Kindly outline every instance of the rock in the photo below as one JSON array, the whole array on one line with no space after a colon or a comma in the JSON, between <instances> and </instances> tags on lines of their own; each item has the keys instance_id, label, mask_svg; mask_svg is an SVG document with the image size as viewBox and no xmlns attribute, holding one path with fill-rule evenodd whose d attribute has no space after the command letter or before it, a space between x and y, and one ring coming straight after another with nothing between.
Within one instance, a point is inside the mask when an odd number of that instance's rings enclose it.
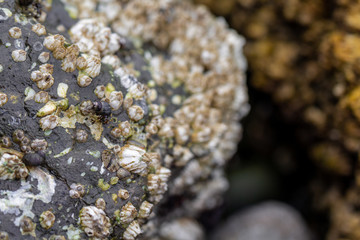
<instances>
[{"instance_id":1,"label":"rock","mask_svg":"<svg viewBox=\"0 0 360 240\"><path fill-rule=\"evenodd\" d=\"M185 217L190 219L222 202L221 196L228 186L223 172L226 162L236 150L237 143L241 137L241 126L239 121L249 110L244 74L246 64L242 55L243 39L228 28L224 22L216 19L203 8L181 1L83 1L61 2L0 0L0 212L1 236L8 235L9 239L141 239L153 239L159 236L159 228L163 223Z\"/></svg>"},{"instance_id":2,"label":"rock","mask_svg":"<svg viewBox=\"0 0 360 240\"><path fill-rule=\"evenodd\" d=\"M298 212L290 206L279 202L265 202L246 209L229 217L223 225L212 234L211 239L238 240L311 240L306 226L302 218Z\"/></svg>"}]
</instances>

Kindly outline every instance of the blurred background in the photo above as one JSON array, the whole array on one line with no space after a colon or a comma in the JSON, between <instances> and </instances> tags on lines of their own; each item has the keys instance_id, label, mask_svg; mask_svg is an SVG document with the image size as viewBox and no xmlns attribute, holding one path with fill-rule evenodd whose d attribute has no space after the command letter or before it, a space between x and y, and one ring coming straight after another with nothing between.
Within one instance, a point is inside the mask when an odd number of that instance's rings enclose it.
<instances>
[{"instance_id":1,"label":"blurred background","mask_svg":"<svg viewBox=\"0 0 360 240\"><path fill-rule=\"evenodd\" d=\"M203 214L201 221L205 226L209 236L220 236L212 230L220 220L229 224L229 219L233 220L234 214L238 212L239 217L237 226L241 234L255 238L240 226L245 221L250 221L251 209L261 208L266 203L281 202L302 219L298 224L307 235L289 236L285 239L340 239L338 232L331 237L331 217L328 206L318 194L324 191L324 184L338 181L337 175L347 175L326 170L330 165L335 169L346 169L343 164L342 154L333 149L315 151L314 147L328 138L326 120L326 107L337 102L327 96L323 97L318 91L334 87L334 82L322 83L324 75L318 72L325 71L321 65L316 63L318 56L314 49L320 48L317 38L312 35L322 34L327 27L320 24L332 19L336 1L320 1L276 0L272 1L260 0L193 0L198 4L206 5L214 14L224 17L230 26L246 37L245 54L250 62L247 74L251 111L243 122L244 136L238 147L238 151L228 166L227 173L231 184L221 208ZM319 160L325 162L325 171L319 170ZM289 227L280 223L272 227L281 229ZM334 155L333 163L326 165L329 158ZM268 224L258 220L259 224ZM247 239L234 237L229 239ZM269 221L275 218L270 216Z\"/></svg>"}]
</instances>

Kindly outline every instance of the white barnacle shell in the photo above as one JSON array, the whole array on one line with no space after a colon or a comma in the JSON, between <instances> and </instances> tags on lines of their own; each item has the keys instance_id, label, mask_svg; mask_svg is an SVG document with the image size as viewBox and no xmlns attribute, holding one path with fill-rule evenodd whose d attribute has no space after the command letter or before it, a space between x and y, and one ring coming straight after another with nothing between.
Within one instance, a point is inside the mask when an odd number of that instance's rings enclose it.
<instances>
[{"instance_id":1,"label":"white barnacle shell","mask_svg":"<svg viewBox=\"0 0 360 240\"><path fill-rule=\"evenodd\" d=\"M135 240L138 235L142 233L140 226L136 220L132 222L131 222L127 228L126 229L123 235L124 240Z\"/></svg>"},{"instance_id":2,"label":"white barnacle shell","mask_svg":"<svg viewBox=\"0 0 360 240\"><path fill-rule=\"evenodd\" d=\"M103 239L110 235L110 234L112 230L110 220L106 215L104 211L94 206L85 206L87 207L83 207L80 211L80 223L81 227L88 237L91 237Z\"/></svg>"},{"instance_id":3,"label":"white barnacle shell","mask_svg":"<svg viewBox=\"0 0 360 240\"><path fill-rule=\"evenodd\" d=\"M40 103L47 103L49 100L49 94L47 92L43 91L39 91L39 92L35 94L34 99L35 102Z\"/></svg>"},{"instance_id":4,"label":"white barnacle shell","mask_svg":"<svg viewBox=\"0 0 360 240\"><path fill-rule=\"evenodd\" d=\"M46 73L53 74L54 65L46 63L47 64L43 64L39 66L39 69L42 73Z\"/></svg>"},{"instance_id":5,"label":"white barnacle shell","mask_svg":"<svg viewBox=\"0 0 360 240\"><path fill-rule=\"evenodd\" d=\"M155 195L158 193L158 189L160 188L161 181L160 183L160 177L158 175L154 174L149 174L148 177L147 181L147 185L148 191L149 191L151 195Z\"/></svg>"},{"instance_id":6,"label":"white barnacle shell","mask_svg":"<svg viewBox=\"0 0 360 240\"><path fill-rule=\"evenodd\" d=\"M135 145L131 144L126 144L126 145L122 147L121 151L118 153L119 161L120 165L127 170L133 173L135 173L140 174L144 172L147 167L146 163L142 161L142 158L145 153L145 149Z\"/></svg>"},{"instance_id":7,"label":"white barnacle shell","mask_svg":"<svg viewBox=\"0 0 360 240\"><path fill-rule=\"evenodd\" d=\"M32 26L32 31L36 33L38 36L45 35L46 35L46 30L45 26L39 23L36 24Z\"/></svg>"},{"instance_id":8,"label":"white barnacle shell","mask_svg":"<svg viewBox=\"0 0 360 240\"><path fill-rule=\"evenodd\" d=\"M134 220L137 215L137 211L136 209L131 202L129 202L123 206L120 213L120 220L121 224L128 224Z\"/></svg>"},{"instance_id":9,"label":"white barnacle shell","mask_svg":"<svg viewBox=\"0 0 360 240\"><path fill-rule=\"evenodd\" d=\"M77 78L77 82L80 87L85 87L89 86L92 82L92 79L88 76L84 74L79 73L78 77Z\"/></svg>"},{"instance_id":10,"label":"white barnacle shell","mask_svg":"<svg viewBox=\"0 0 360 240\"><path fill-rule=\"evenodd\" d=\"M55 215L50 211L44 211L40 216L39 222L40 220L40 224L43 228L47 229L51 228L54 224L55 220Z\"/></svg>"},{"instance_id":11,"label":"white barnacle shell","mask_svg":"<svg viewBox=\"0 0 360 240\"><path fill-rule=\"evenodd\" d=\"M121 132L121 135L125 137L126 137L130 136L132 132L132 128L131 124L127 121L123 121L125 122L121 122L119 125L119 128Z\"/></svg>"},{"instance_id":12,"label":"white barnacle shell","mask_svg":"<svg viewBox=\"0 0 360 240\"><path fill-rule=\"evenodd\" d=\"M87 62L85 58L86 57L81 56L79 57L78 57L76 61L76 65L79 70L82 70L86 68L87 66Z\"/></svg>"},{"instance_id":13,"label":"white barnacle shell","mask_svg":"<svg viewBox=\"0 0 360 240\"><path fill-rule=\"evenodd\" d=\"M149 174L148 177L147 186L149 191L152 196L151 200L157 203L158 202L162 199L164 193L167 191L168 187L167 182L171 174L170 170L164 167L160 167L156 172L156 174Z\"/></svg>"},{"instance_id":14,"label":"white barnacle shell","mask_svg":"<svg viewBox=\"0 0 360 240\"><path fill-rule=\"evenodd\" d=\"M43 44L46 48L52 51L53 50L54 50L56 46L56 42L55 37L54 35L50 35L50 36L45 37Z\"/></svg>"},{"instance_id":15,"label":"white barnacle shell","mask_svg":"<svg viewBox=\"0 0 360 240\"><path fill-rule=\"evenodd\" d=\"M104 199L102 198L98 198L95 203L95 205L97 208L102 210L105 211L106 207L106 203Z\"/></svg>"},{"instance_id":16,"label":"white barnacle shell","mask_svg":"<svg viewBox=\"0 0 360 240\"><path fill-rule=\"evenodd\" d=\"M90 76L92 78L94 78L100 74L101 66L101 59L99 57L93 56L89 56L87 60L87 65L85 69L84 68L84 72Z\"/></svg>"},{"instance_id":17,"label":"white barnacle shell","mask_svg":"<svg viewBox=\"0 0 360 240\"><path fill-rule=\"evenodd\" d=\"M116 68L120 67L121 63L120 59L115 55L107 55L102 58L102 63L107 64L113 67L113 69L118 69Z\"/></svg>"},{"instance_id":18,"label":"white barnacle shell","mask_svg":"<svg viewBox=\"0 0 360 240\"><path fill-rule=\"evenodd\" d=\"M155 173L160 177L162 184L166 184L168 180L171 175L171 173L170 169L163 167L162 167Z\"/></svg>"},{"instance_id":19,"label":"white barnacle shell","mask_svg":"<svg viewBox=\"0 0 360 240\"><path fill-rule=\"evenodd\" d=\"M67 92L69 87L68 84L64 83L59 83L57 90L57 92L58 96L62 98L66 98Z\"/></svg>"},{"instance_id":20,"label":"white barnacle shell","mask_svg":"<svg viewBox=\"0 0 360 240\"><path fill-rule=\"evenodd\" d=\"M51 55L47 52L43 52L39 55L38 59L41 63L45 63L49 60L50 56Z\"/></svg>"},{"instance_id":21,"label":"white barnacle shell","mask_svg":"<svg viewBox=\"0 0 360 240\"><path fill-rule=\"evenodd\" d=\"M144 116L144 111L141 107L137 105L132 105L134 106L129 107L127 110L128 115L130 119L134 121L138 121L142 119Z\"/></svg>"},{"instance_id":22,"label":"white barnacle shell","mask_svg":"<svg viewBox=\"0 0 360 240\"><path fill-rule=\"evenodd\" d=\"M125 200L129 198L129 196L130 196L128 191L125 189L121 189L118 191L118 195L120 198Z\"/></svg>"},{"instance_id":23,"label":"white barnacle shell","mask_svg":"<svg viewBox=\"0 0 360 240\"><path fill-rule=\"evenodd\" d=\"M138 217L141 218L145 219L149 217L153 208L153 204L147 201L143 201L141 205L139 211Z\"/></svg>"},{"instance_id":24,"label":"white barnacle shell","mask_svg":"<svg viewBox=\"0 0 360 240\"><path fill-rule=\"evenodd\" d=\"M103 85L100 85L96 86L96 87L94 91L95 95L100 99L104 97L105 97L105 95L106 87Z\"/></svg>"},{"instance_id":25,"label":"white barnacle shell","mask_svg":"<svg viewBox=\"0 0 360 240\"><path fill-rule=\"evenodd\" d=\"M0 160L0 180L13 179L22 179L27 177L29 173L28 170L24 164L19 157L13 154L4 153L1 157Z\"/></svg>"},{"instance_id":26,"label":"white barnacle shell","mask_svg":"<svg viewBox=\"0 0 360 240\"><path fill-rule=\"evenodd\" d=\"M85 193L85 187L81 184L77 183L79 184L72 183L74 184L71 184L69 194L71 198L81 198Z\"/></svg>"},{"instance_id":27,"label":"white barnacle shell","mask_svg":"<svg viewBox=\"0 0 360 240\"><path fill-rule=\"evenodd\" d=\"M53 128L57 127L58 123L58 116L54 115L49 115L51 116L47 116L40 119L40 126L44 131L46 130L55 129Z\"/></svg>"},{"instance_id":28,"label":"white barnacle shell","mask_svg":"<svg viewBox=\"0 0 360 240\"><path fill-rule=\"evenodd\" d=\"M30 77L32 81L36 82L42 80L44 77L43 73L41 71L37 70L32 72L31 73Z\"/></svg>"},{"instance_id":29,"label":"white barnacle shell","mask_svg":"<svg viewBox=\"0 0 360 240\"><path fill-rule=\"evenodd\" d=\"M0 92L0 107L1 107L7 103L8 99L7 95L4 93Z\"/></svg>"},{"instance_id":30,"label":"white barnacle shell","mask_svg":"<svg viewBox=\"0 0 360 240\"><path fill-rule=\"evenodd\" d=\"M26 51L25 51L21 49L17 50L14 50L12 53L12 57L15 62L22 62L26 60Z\"/></svg>"},{"instance_id":31,"label":"white barnacle shell","mask_svg":"<svg viewBox=\"0 0 360 240\"><path fill-rule=\"evenodd\" d=\"M139 83L132 85L129 89L129 91L128 89L130 95L135 99L140 99L144 97L146 93L147 88L146 87L145 85Z\"/></svg>"},{"instance_id":32,"label":"white barnacle shell","mask_svg":"<svg viewBox=\"0 0 360 240\"><path fill-rule=\"evenodd\" d=\"M144 155L143 159L146 163L147 161L148 166L154 169L154 170L158 170L161 166L161 157L159 153L155 152L148 152L145 154Z\"/></svg>"},{"instance_id":33,"label":"white barnacle shell","mask_svg":"<svg viewBox=\"0 0 360 240\"><path fill-rule=\"evenodd\" d=\"M110 107L114 110L118 110L121 106L123 102L123 96L122 92L118 91L112 91L110 94L109 99L109 103Z\"/></svg>"},{"instance_id":34,"label":"white barnacle shell","mask_svg":"<svg viewBox=\"0 0 360 240\"><path fill-rule=\"evenodd\" d=\"M121 38L118 34L114 33L112 33L111 35L110 33L109 41L107 47L104 52L106 53L104 54L109 54L109 53L113 54L114 53L120 49L120 43L122 39Z\"/></svg>"},{"instance_id":35,"label":"white barnacle shell","mask_svg":"<svg viewBox=\"0 0 360 240\"><path fill-rule=\"evenodd\" d=\"M151 122L148 124L147 124L145 129L146 133L153 135L157 133L158 132L158 128L155 123Z\"/></svg>"},{"instance_id":36,"label":"white barnacle shell","mask_svg":"<svg viewBox=\"0 0 360 240\"><path fill-rule=\"evenodd\" d=\"M54 83L54 79L52 75L48 73L43 73L43 79L40 80L36 82L38 88L44 90L49 89Z\"/></svg>"},{"instance_id":37,"label":"white barnacle shell","mask_svg":"<svg viewBox=\"0 0 360 240\"><path fill-rule=\"evenodd\" d=\"M9 35L13 38L17 39L21 37L22 33L21 29L17 27L13 27L9 29Z\"/></svg>"},{"instance_id":38,"label":"white barnacle shell","mask_svg":"<svg viewBox=\"0 0 360 240\"><path fill-rule=\"evenodd\" d=\"M77 62L76 56L72 55L67 55L62 61L62 62L61 66L63 71L67 72L71 72L75 71Z\"/></svg>"}]
</instances>

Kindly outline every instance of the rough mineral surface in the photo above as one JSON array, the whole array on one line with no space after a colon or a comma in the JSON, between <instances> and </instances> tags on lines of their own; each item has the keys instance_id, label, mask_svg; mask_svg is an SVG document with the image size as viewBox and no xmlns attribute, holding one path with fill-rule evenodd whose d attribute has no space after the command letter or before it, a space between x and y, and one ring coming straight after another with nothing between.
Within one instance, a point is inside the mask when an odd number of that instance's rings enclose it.
<instances>
[{"instance_id":1,"label":"rough mineral surface","mask_svg":"<svg viewBox=\"0 0 360 240\"><path fill-rule=\"evenodd\" d=\"M196 7L185 1L170 0L150 1L137 0L129 1L31 1L0 0L0 199L0 235L12 239L157 239L167 236L168 231L160 227L169 222L174 229L186 219L186 227L195 231L197 236L203 236L201 229L193 219L204 210L211 209L221 202L221 194L228 188L223 172L224 165L234 152L241 135L240 119L249 111L244 75L246 64L242 55L243 39L233 31L229 30L223 19L216 19L203 7Z\"/></svg>"},{"instance_id":2,"label":"rough mineral surface","mask_svg":"<svg viewBox=\"0 0 360 240\"><path fill-rule=\"evenodd\" d=\"M307 123L307 127L300 130L302 136L306 136L306 141L310 143L309 154L314 160L327 174L325 182L314 189L317 195L316 205L320 205L330 212L330 229L327 235L327 239L360 239L360 232L358 227L360 216L358 208L360 195L358 190L360 181L359 165L360 133L360 86L359 82L360 72L360 47L360 5L358 1L342 0L325 1L321 0L304 1L298 0L282 0L274 1L252 0L227 0L223 1L209 0L197 0L196 2L206 3L213 11L227 17L231 25L247 38L248 42L245 49L252 75L250 81L253 87L268 92L279 105L288 118L297 122Z\"/></svg>"}]
</instances>

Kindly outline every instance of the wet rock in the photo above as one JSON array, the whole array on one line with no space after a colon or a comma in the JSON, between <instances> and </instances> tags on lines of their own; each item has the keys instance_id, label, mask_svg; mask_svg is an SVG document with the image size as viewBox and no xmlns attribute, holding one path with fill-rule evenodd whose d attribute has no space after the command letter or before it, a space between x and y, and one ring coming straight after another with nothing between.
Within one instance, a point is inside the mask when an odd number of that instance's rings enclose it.
<instances>
[{"instance_id":1,"label":"wet rock","mask_svg":"<svg viewBox=\"0 0 360 240\"><path fill-rule=\"evenodd\" d=\"M84 9L84 1L25 1L5 0L0 2L0 133L2 141L0 149L0 220L2 234L10 239L32 239L53 238L84 239L88 238L105 239L118 238L129 239L152 238L159 235L159 227L165 222L183 217L194 218L203 211L216 207L222 200L221 195L228 188L223 167L235 151L241 136L240 120L249 110L244 74L246 64L242 55L243 38L229 29L223 21L217 20L206 10L182 1L88 1ZM119 194L119 190L126 191L127 195Z\"/></svg>"}]
</instances>

